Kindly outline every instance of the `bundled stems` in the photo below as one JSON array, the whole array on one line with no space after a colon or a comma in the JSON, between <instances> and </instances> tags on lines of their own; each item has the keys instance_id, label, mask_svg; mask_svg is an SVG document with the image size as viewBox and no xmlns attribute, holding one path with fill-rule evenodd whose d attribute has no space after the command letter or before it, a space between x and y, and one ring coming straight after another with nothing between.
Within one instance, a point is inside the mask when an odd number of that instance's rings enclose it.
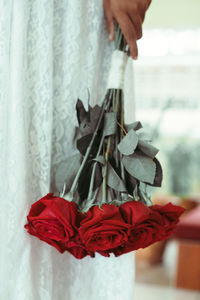
<instances>
[{"instance_id":1,"label":"bundled stems","mask_svg":"<svg viewBox=\"0 0 200 300\"><path fill-rule=\"evenodd\" d=\"M120 142L123 137L124 131L123 133L124 123L124 105L123 92L121 92L121 108L120 106L121 114L121 123L122 129L120 131ZM123 180L125 180L125 176L124 167L122 163L122 154L120 153L121 169L121 175Z\"/></svg>"},{"instance_id":2,"label":"bundled stems","mask_svg":"<svg viewBox=\"0 0 200 300\"><path fill-rule=\"evenodd\" d=\"M92 148L97 136L98 132L101 127L105 112L111 108L115 112L117 124L122 128L116 128L116 136L110 136L106 138L107 143L105 152L104 156L105 160L105 167L103 175L102 192L102 196L101 203L103 200L103 203L107 202L107 183L108 169L109 155L111 148L111 139L114 138L115 150L115 155L116 165L121 174L122 179L124 179L124 169L121 162L121 155L118 150L117 146L120 141L122 137L123 131L124 119L123 100L122 91L118 89L110 89L107 94L103 103L101 111L96 127L89 145L83 159L79 169L75 177L72 185L70 190L68 194L63 196L69 197L73 199L78 185L79 179L85 166L88 161ZM87 199L88 202L92 203L94 198L95 201L99 191L98 187L94 193L95 174L97 167L98 161L94 159L94 163L92 167L92 171ZM116 26L115 41L115 49L125 51L126 44L119 26ZM105 141L105 136L103 131L96 155L96 159L101 155L103 146ZM121 193L117 192L117 197L121 198L120 194ZM63 194L65 194L65 186L64 188Z\"/></svg>"},{"instance_id":3,"label":"bundled stems","mask_svg":"<svg viewBox=\"0 0 200 300\"><path fill-rule=\"evenodd\" d=\"M88 196L88 200L91 200L92 199L92 195L94 186L95 174L97 163L97 161L95 161L94 165L93 165L91 178L89 190ZM105 136L104 138L104 135L102 135L98 151L96 157L96 158L100 155L103 145Z\"/></svg>"},{"instance_id":4,"label":"bundled stems","mask_svg":"<svg viewBox=\"0 0 200 300\"><path fill-rule=\"evenodd\" d=\"M105 156L105 168L103 178L103 203L107 202L107 181L108 165L108 159L110 151L111 139L111 137L108 137L107 146Z\"/></svg>"},{"instance_id":5,"label":"bundled stems","mask_svg":"<svg viewBox=\"0 0 200 300\"><path fill-rule=\"evenodd\" d=\"M71 177L77 172L69 192L65 194L66 190L66 183L64 187L63 194L65 199L76 202L79 208L86 213L91 206L96 205L100 206L104 203L119 205L131 199L149 204L149 198L146 191L146 184L153 186L160 186L162 181L162 169L158 160L153 159L158 151L155 147L142 140L136 132L142 126L133 123L132 126L125 127L124 120L124 104L123 91L120 87L121 81L118 85L118 76L117 79L113 86L119 87L109 89L101 107L98 106L93 108L89 106L89 110L86 111L82 102L77 104L77 117L79 122L77 147L82 156L82 161L78 170L76 169L78 164L76 160L78 156L73 156L73 162L70 161L68 173L72 172ZM116 50L119 50L128 53L127 45L119 27L116 27L115 42ZM116 67L120 71L119 75L123 76L124 67L123 63L127 60L121 61L117 60L125 57L116 51L114 56ZM112 69L112 74L118 70Z\"/></svg>"},{"instance_id":6,"label":"bundled stems","mask_svg":"<svg viewBox=\"0 0 200 300\"><path fill-rule=\"evenodd\" d=\"M70 191L70 194L73 195L77 187L78 181L80 177L81 173L90 154L92 147L93 144L98 132L100 126L104 115L105 109L106 108L109 97L106 97L103 104L100 116L91 141L88 147L83 160L74 180Z\"/></svg>"},{"instance_id":7,"label":"bundled stems","mask_svg":"<svg viewBox=\"0 0 200 300\"><path fill-rule=\"evenodd\" d=\"M95 173L97 165L97 161L96 161L93 166L92 171L91 179L90 184L88 196L88 200L91 200L92 199L93 189L94 187ZM98 158L102 150L103 145L105 137L103 133L101 139L97 154L96 155L96 159ZM110 90L108 97L109 101L109 105L112 99L113 94L113 90ZM103 193L104 195L104 192Z\"/></svg>"}]
</instances>

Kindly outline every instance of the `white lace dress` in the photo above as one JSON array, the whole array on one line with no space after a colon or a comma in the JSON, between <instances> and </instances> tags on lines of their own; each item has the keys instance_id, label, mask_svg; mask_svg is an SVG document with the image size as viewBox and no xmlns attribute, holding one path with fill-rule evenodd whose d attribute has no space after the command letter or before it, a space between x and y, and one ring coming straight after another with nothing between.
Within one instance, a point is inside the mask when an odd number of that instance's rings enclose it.
<instances>
[{"instance_id":1,"label":"white lace dress","mask_svg":"<svg viewBox=\"0 0 200 300\"><path fill-rule=\"evenodd\" d=\"M23 227L31 204L50 191L54 190L54 178L57 166L73 151L72 138L76 121L75 106L78 96L87 104L88 88L90 92L90 104L101 103L105 93L107 76L110 65L110 57L112 53L112 46L108 41L103 15L102 0L0 0L0 7L0 147L1 151L0 162L0 216L1 234L0 257L1 261L0 274L0 299L11 300L74 300L133 300L134 272L134 257L132 253L116 258L105 258L97 254L96 259L86 258L80 261L67 253L61 255L57 250L27 234Z\"/></svg>"}]
</instances>

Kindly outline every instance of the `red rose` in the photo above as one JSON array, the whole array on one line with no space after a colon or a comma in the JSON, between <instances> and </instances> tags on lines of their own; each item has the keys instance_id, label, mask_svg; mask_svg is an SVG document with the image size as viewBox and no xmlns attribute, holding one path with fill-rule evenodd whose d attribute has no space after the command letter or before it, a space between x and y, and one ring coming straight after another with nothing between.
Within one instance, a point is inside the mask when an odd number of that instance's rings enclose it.
<instances>
[{"instance_id":1,"label":"red rose","mask_svg":"<svg viewBox=\"0 0 200 300\"><path fill-rule=\"evenodd\" d=\"M128 242L123 246L119 248L115 251L115 255L117 256L140 248L144 248L158 241L166 239L173 231L178 220L184 209L180 207L172 205L171 203L164 206L152 205L154 206L149 207L139 202L134 201L130 201L125 203L120 206L120 211L126 222L132 225L131 231Z\"/></svg>"},{"instance_id":2,"label":"red rose","mask_svg":"<svg viewBox=\"0 0 200 300\"><path fill-rule=\"evenodd\" d=\"M174 205L171 203L169 203L163 206L159 205L152 205L151 208L154 211L156 211L160 213L160 215L162 215L168 219L170 223L175 224L173 223L177 224L179 220L179 218L184 211L184 208L179 206Z\"/></svg>"},{"instance_id":3,"label":"red rose","mask_svg":"<svg viewBox=\"0 0 200 300\"><path fill-rule=\"evenodd\" d=\"M157 212L162 218L163 223L162 223L165 229L165 231L166 237L171 235L174 230L176 225L179 221L179 218L184 211L185 209L179 206L174 205L171 203L169 203L163 206L159 205L155 205L151 206L152 211Z\"/></svg>"},{"instance_id":4,"label":"red rose","mask_svg":"<svg viewBox=\"0 0 200 300\"><path fill-rule=\"evenodd\" d=\"M28 223L24 226L30 234L35 236L49 244L55 247L58 251L62 253L66 250L75 256L75 257L80 259L88 255L88 253L81 241L78 229L80 222L85 216L79 212L75 203L73 202L69 202L62 198L53 196L53 193L50 193L45 196L32 205L31 209L27 217Z\"/></svg>"},{"instance_id":5,"label":"red rose","mask_svg":"<svg viewBox=\"0 0 200 300\"><path fill-rule=\"evenodd\" d=\"M86 247L92 251L97 252L104 256L109 256L110 251L111 253L116 248L125 244L128 240L128 232L130 228L130 225L125 223L121 215L118 207L113 205L104 204L100 207L96 206L91 207L87 214L85 219L81 223L80 230L80 234L84 243L85 243Z\"/></svg>"},{"instance_id":6,"label":"red rose","mask_svg":"<svg viewBox=\"0 0 200 300\"><path fill-rule=\"evenodd\" d=\"M121 214L126 221L128 223L131 225L139 224L149 218L151 212L150 211L149 207L148 207L142 203L137 201L128 201L121 205L119 209Z\"/></svg>"}]
</instances>

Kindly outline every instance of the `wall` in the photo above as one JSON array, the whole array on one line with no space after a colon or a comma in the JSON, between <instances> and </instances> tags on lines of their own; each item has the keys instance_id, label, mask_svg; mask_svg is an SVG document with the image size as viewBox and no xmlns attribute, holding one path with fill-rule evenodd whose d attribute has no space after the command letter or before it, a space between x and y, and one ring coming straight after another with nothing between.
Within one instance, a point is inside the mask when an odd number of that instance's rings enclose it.
<instances>
[{"instance_id":1,"label":"wall","mask_svg":"<svg viewBox=\"0 0 200 300\"><path fill-rule=\"evenodd\" d=\"M153 0L146 17L144 24L144 28L156 28L160 27L167 28L174 28L178 29L189 28L200 28L200 0Z\"/></svg>"}]
</instances>

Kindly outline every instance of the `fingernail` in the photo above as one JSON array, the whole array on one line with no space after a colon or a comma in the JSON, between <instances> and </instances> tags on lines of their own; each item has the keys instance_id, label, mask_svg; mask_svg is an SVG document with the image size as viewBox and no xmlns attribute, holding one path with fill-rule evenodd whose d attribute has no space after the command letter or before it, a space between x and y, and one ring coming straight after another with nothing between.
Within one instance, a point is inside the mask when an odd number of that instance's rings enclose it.
<instances>
[{"instance_id":1,"label":"fingernail","mask_svg":"<svg viewBox=\"0 0 200 300\"><path fill-rule=\"evenodd\" d=\"M139 57L135 56L133 58L134 60L138 60L136 59Z\"/></svg>"},{"instance_id":2,"label":"fingernail","mask_svg":"<svg viewBox=\"0 0 200 300\"><path fill-rule=\"evenodd\" d=\"M112 41L113 37L112 39L112 34L109 34L109 40Z\"/></svg>"}]
</instances>

